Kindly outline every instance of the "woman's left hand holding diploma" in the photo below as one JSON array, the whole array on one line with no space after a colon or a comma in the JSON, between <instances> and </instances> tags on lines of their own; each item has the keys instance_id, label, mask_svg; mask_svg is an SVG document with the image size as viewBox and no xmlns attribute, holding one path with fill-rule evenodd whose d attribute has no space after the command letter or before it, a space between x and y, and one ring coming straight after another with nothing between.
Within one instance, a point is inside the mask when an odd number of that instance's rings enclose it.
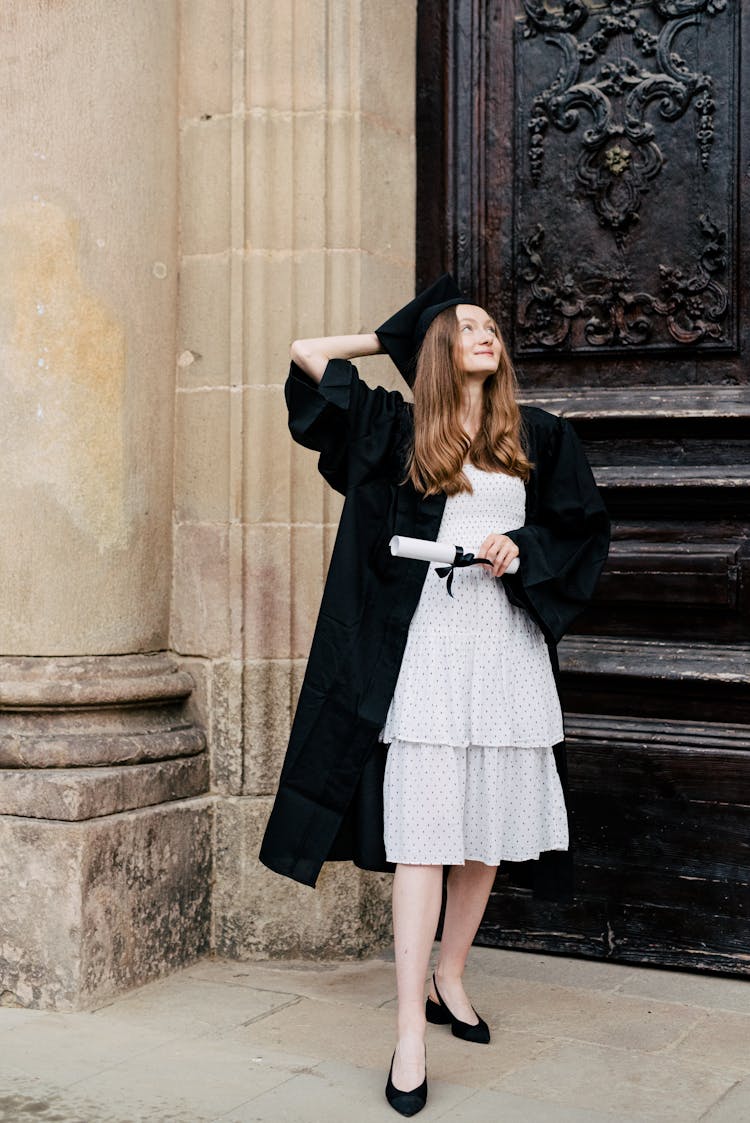
<instances>
[{"instance_id":1,"label":"woman's left hand holding diploma","mask_svg":"<svg viewBox=\"0 0 750 1123\"><path fill-rule=\"evenodd\" d=\"M492 566L484 565L482 568L495 577L501 576L507 569L511 561L519 556L519 548L510 538L503 534L491 533L485 539L476 553L476 557L486 558L492 562Z\"/></svg>"}]
</instances>

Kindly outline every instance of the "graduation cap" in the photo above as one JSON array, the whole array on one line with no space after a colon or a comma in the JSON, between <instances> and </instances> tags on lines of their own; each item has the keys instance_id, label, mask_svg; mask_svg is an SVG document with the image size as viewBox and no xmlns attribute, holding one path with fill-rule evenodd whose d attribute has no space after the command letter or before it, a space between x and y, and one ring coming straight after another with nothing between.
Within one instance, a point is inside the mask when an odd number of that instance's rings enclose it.
<instances>
[{"instance_id":1,"label":"graduation cap","mask_svg":"<svg viewBox=\"0 0 750 1123\"><path fill-rule=\"evenodd\" d=\"M408 384L413 387L415 375L416 356L432 321L444 309L463 303L472 303L461 291L452 276L447 272L393 315L379 327L374 330L382 345Z\"/></svg>"}]
</instances>

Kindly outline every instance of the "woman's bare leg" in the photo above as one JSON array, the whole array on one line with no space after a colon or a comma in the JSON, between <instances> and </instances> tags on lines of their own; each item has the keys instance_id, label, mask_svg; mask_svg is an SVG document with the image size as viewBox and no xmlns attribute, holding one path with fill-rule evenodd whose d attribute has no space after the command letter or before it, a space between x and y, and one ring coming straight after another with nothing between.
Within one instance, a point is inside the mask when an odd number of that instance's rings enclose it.
<instances>
[{"instance_id":1,"label":"woman's bare leg","mask_svg":"<svg viewBox=\"0 0 750 1123\"><path fill-rule=\"evenodd\" d=\"M440 912L442 897L442 865L415 865L397 864L393 884L393 923L398 999L397 1033L398 1038L393 1067L393 1083L401 1090L410 1091L420 1085L424 1078L424 1040L426 1027L424 985Z\"/></svg>"},{"instance_id":2,"label":"woman's bare leg","mask_svg":"<svg viewBox=\"0 0 750 1123\"><path fill-rule=\"evenodd\" d=\"M456 865L451 867L447 881L447 901L436 974L441 996L452 1012L459 1020L476 1025L477 1018L463 988L462 977L469 951L484 913L498 868L475 861L467 861L464 866ZM429 993L433 999L437 999L432 982Z\"/></svg>"}]
</instances>

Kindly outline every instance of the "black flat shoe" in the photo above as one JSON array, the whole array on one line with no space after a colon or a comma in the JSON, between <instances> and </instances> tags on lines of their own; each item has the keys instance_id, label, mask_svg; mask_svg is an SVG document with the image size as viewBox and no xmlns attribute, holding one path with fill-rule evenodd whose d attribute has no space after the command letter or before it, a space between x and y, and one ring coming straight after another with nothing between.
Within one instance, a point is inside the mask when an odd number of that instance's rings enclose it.
<instances>
[{"instance_id":1,"label":"black flat shoe","mask_svg":"<svg viewBox=\"0 0 750 1123\"><path fill-rule=\"evenodd\" d=\"M453 1035L463 1040L474 1043L490 1043L490 1032L486 1021L477 1014L478 1024L474 1025L461 1021L453 1015L441 997L436 982L434 972L431 980L440 1002L436 1003L428 996L426 1003L426 1020L432 1024L451 1024Z\"/></svg>"},{"instance_id":2,"label":"black flat shoe","mask_svg":"<svg viewBox=\"0 0 750 1123\"><path fill-rule=\"evenodd\" d=\"M395 1057L394 1049L385 1091L386 1097L391 1107L404 1116L411 1116L417 1114L426 1105L427 1097L426 1052L425 1053L425 1077L421 1085L410 1091L404 1091L396 1088L392 1080L393 1064Z\"/></svg>"}]
</instances>

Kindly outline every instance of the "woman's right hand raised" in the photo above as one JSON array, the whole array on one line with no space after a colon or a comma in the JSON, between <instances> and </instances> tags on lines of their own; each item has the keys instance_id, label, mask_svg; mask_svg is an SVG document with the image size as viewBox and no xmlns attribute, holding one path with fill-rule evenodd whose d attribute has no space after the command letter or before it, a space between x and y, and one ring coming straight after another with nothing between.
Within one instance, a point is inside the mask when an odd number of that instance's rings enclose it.
<instances>
[{"instance_id":1,"label":"woman's right hand raised","mask_svg":"<svg viewBox=\"0 0 750 1123\"><path fill-rule=\"evenodd\" d=\"M351 359L384 353L384 349L375 333L347 335L295 340L291 345L290 352L292 361L317 383L321 380L329 361L336 358Z\"/></svg>"}]
</instances>

